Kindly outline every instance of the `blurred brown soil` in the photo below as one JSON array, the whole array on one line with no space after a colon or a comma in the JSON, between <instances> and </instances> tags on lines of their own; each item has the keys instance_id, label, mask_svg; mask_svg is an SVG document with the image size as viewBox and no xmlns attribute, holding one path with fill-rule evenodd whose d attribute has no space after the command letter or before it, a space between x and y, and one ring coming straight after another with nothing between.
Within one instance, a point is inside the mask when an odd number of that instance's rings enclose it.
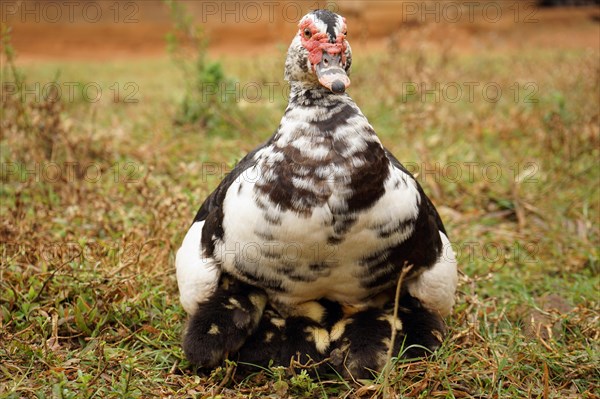
<instances>
[{"instance_id":1,"label":"blurred brown soil","mask_svg":"<svg viewBox=\"0 0 600 399\"><path fill-rule=\"evenodd\" d=\"M499 22L491 23L478 16L471 22L466 14L457 22L435 22L432 16L423 21L416 17L401 15L397 6L393 9L385 2L373 2L368 8L340 10L340 14L347 15L349 30L349 39L354 49L378 50L384 48L393 36L403 46L417 45L415 38L422 39L432 46L448 47L461 52L524 50L531 48L600 49L600 9L596 7L545 9L523 9L517 18L512 10L505 10ZM171 27L166 10L154 11L151 17L138 18L136 23L116 23L110 20L91 23L85 21L56 23L28 21L22 22L19 17L8 18L8 24L13 28L12 41L21 62L33 62L40 60L103 60L160 57L166 55L166 43L165 38ZM210 37L210 50L213 55L254 55L276 50L278 45L287 45L295 32L295 24L290 21L258 22L223 23L219 18L208 19L196 16ZM404 36L412 38L403 41Z\"/></svg>"}]
</instances>

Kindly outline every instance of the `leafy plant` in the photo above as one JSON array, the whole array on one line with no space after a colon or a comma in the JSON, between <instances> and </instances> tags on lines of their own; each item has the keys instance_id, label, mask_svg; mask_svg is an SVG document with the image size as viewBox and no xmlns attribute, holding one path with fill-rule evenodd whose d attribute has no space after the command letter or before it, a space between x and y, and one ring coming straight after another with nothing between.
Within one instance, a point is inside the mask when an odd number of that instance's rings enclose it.
<instances>
[{"instance_id":1,"label":"leafy plant","mask_svg":"<svg viewBox=\"0 0 600 399\"><path fill-rule=\"evenodd\" d=\"M312 380L307 371L303 369L300 373L295 375L290 378L291 388L292 393L299 395L306 396L310 395L320 386Z\"/></svg>"},{"instance_id":2,"label":"leafy plant","mask_svg":"<svg viewBox=\"0 0 600 399\"><path fill-rule=\"evenodd\" d=\"M175 124L185 126L198 125L210 132L217 132L237 124L235 118L240 118L235 99L230 93L235 93L236 86L234 82L226 77L221 64L216 61L210 61L207 56L208 38L206 33L202 27L195 25L192 17L181 4L172 0L165 0L165 4L169 7L174 25L174 30L167 35L167 48L175 64L182 74L185 82L185 93L174 119Z\"/></svg>"}]
</instances>

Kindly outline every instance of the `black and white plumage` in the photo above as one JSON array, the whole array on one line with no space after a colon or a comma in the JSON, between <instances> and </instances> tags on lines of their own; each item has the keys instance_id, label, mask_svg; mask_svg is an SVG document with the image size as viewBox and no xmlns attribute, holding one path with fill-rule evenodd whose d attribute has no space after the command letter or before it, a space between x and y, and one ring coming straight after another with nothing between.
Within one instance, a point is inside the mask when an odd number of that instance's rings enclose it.
<instances>
[{"instance_id":1,"label":"black and white plumage","mask_svg":"<svg viewBox=\"0 0 600 399\"><path fill-rule=\"evenodd\" d=\"M262 337L269 338L271 355L283 363L289 353L306 351L306 342L312 342L312 356L328 357L334 348L347 352L345 370L360 374L366 369L381 369L381 350L393 327L399 331L399 340L417 344L433 349L440 344L444 331L443 318L451 313L457 282L456 261L440 217L416 180L382 145L368 121L345 91L350 82L351 49L346 40L345 19L326 10L316 10L303 17L286 59L285 76L291 86L289 104L278 128L271 138L246 156L203 203L177 254L176 264L181 303L191 317L184 340L184 349L191 363L206 367L218 365L225 357L238 353L242 360L262 357L252 346ZM407 264L413 266L402 288L399 320L391 320L395 288L402 268ZM306 340L287 337L298 328L285 330L287 323L301 323ZM333 311L322 303L337 304L342 312ZM387 321L389 327L376 329L371 326ZM230 297L241 306L231 308ZM379 342L370 346L368 339Z\"/></svg>"}]
</instances>

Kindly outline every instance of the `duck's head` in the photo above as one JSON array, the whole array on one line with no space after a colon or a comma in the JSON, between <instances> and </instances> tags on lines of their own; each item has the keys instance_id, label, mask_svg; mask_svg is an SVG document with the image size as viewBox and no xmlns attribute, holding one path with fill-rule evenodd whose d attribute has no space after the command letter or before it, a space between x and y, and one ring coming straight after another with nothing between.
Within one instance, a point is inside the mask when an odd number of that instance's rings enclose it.
<instances>
[{"instance_id":1,"label":"duck's head","mask_svg":"<svg viewBox=\"0 0 600 399\"><path fill-rule=\"evenodd\" d=\"M351 64L351 49L346 39L347 33L345 19L339 15L327 10L315 10L304 16L298 24L298 31L288 50L285 68L285 79L292 84L296 83L305 86L322 86L335 93L342 94L351 83L348 75Z\"/></svg>"}]
</instances>

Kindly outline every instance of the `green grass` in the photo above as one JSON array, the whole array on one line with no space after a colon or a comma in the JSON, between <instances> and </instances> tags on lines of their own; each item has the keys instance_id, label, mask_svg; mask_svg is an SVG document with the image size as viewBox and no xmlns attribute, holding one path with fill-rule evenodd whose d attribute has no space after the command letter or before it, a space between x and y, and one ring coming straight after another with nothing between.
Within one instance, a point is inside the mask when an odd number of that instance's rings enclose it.
<instances>
[{"instance_id":1,"label":"green grass","mask_svg":"<svg viewBox=\"0 0 600 399\"><path fill-rule=\"evenodd\" d=\"M363 381L363 385L326 375L317 379L276 367L242 381L227 379L225 367L208 376L195 376L179 346L185 315L179 304L174 271L174 254L198 206L234 163L275 130L287 102L283 96L238 104L242 115L226 130L174 127L172 121L183 95L182 78L168 59L101 63L46 63L22 67L29 84L51 82L58 74L60 82L99 83L103 94L94 104L77 95L57 110L28 109L34 129L15 127L14 104L4 103L0 154L2 165L0 320L0 397L12 398L209 397L217 392L223 397L345 397L377 395L388 388L401 397L596 398L600 396L598 219L600 170L598 51L541 51L437 57L412 49L395 54L355 55L350 93L368 117L386 146L414 171L440 211L459 256L462 276L455 314L448 320L451 333L445 345L429 360L395 363L389 388ZM504 93L497 103L485 101L476 90L474 100L448 101L416 96L405 98L403 82L497 83ZM227 58L222 62L227 75L241 82L275 82L282 88L283 53L253 59ZM553 292L573 307L569 312L543 309L556 327L551 338L527 333L528 313L541 305L540 298ZM134 103L114 102L114 83L122 90L130 82L137 90ZM535 88L531 103L521 100ZM58 114L57 126L48 124ZM520 101L513 101L518 86Z\"/></svg>"}]
</instances>

